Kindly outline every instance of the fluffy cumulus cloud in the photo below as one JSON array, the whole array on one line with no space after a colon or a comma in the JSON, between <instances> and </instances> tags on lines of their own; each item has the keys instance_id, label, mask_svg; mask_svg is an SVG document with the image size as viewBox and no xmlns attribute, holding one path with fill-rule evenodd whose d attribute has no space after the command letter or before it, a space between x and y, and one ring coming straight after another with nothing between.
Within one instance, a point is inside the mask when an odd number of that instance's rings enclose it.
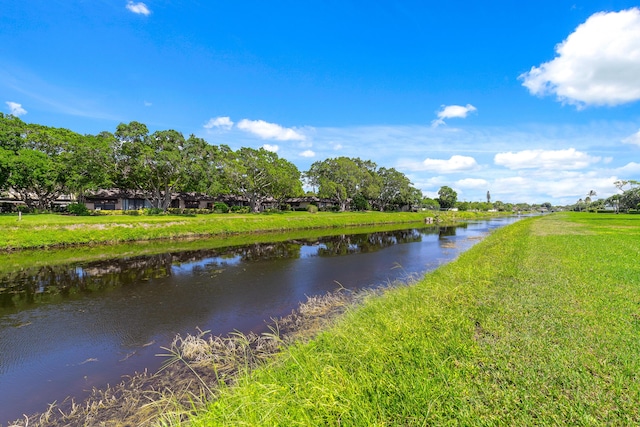
<instances>
[{"instance_id":1,"label":"fluffy cumulus cloud","mask_svg":"<svg viewBox=\"0 0 640 427\"><path fill-rule=\"evenodd\" d=\"M303 141L307 138L292 128L285 128L277 124L271 123L261 120L254 120L242 119L237 125L238 129L251 133L263 139L271 139L281 141Z\"/></svg>"},{"instance_id":2,"label":"fluffy cumulus cloud","mask_svg":"<svg viewBox=\"0 0 640 427\"><path fill-rule=\"evenodd\" d=\"M10 114L17 117L22 115L27 114L27 111L23 108L21 104L9 101L5 102L9 108L9 110Z\"/></svg>"},{"instance_id":3,"label":"fluffy cumulus cloud","mask_svg":"<svg viewBox=\"0 0 640 427\"><path fill-rule=\"evenodd\" d=\"M602 12L592 15L561 43L556 46L557 58L533 68L519 77L532 94L541 96L555 94L560 101L582 107L589 105L618 105L640 99L640 9L634 8L622 11L606 13Z\"/></svg>"},{"instance_id":4,"label":"fluffy cumulus cloud","mask_svg":"<svg viewBox=\"0 0 640 427\"><path fill-rule=\"evenodd\" d=\"M640 129L639 131L632 135L622 140L623 143L629 144L636 145L640 147Z\"/></svg>"},{"instance_id":5,"label":"fluffy cumulus cloud","mask_svg":"<svg viewBox=\"0 0 640 427\"><path fill-rule=\"evenodd\" d=\"M150 15L151 11L150 10L145 3L141 2L134 3L136 2L130 1L129 1L126 6L127 9L132 12L136 14L139 14L147 16Z\"/></svg>"},{"instance_id":6,"label":"fluffy cumulus cloud","mask_svg":"<svg viewBox=\"0 0 640 427\"><path fill-rule=\"evenodd\" d=\"M229 117L218 117L212 118L203 126L207 129L212 129L214 128L227 130L231 129L234 123Z\"/></svg>"},{"instance_id":7,"label":"fluffy cumulus cloud","mask_svg":"<svg viewBox=\"0 0 640 427\"><path fill-rule=\"evenodd\" d=\"M261 147L264 149L268 151L274 152L278 152L279 148L279 146L277 145L265 144Z\"/></svg>"},{"instance_id":8,"label":"fluffy cumulus cloud","mask_svg":"<svg viewBox=\"0 0 640 427\"><path fill-rule=\"evenodd\" d=\"M616 174L622 177L640 175L640 163L632 162L630 162L625 165L618 168L614 171Z\"/></svg>"},{"instance_id":9,"label":"fluffy cumulus cloud","mask_svg":"<svg viewBox=\"0 0 640 427\"><path fill-rule=\"evenodd\" d=\"M497 153L494 158L495 164L507 167L509 169L534 169L557 170L569 170L582 169L599 162L601 158L588 155L572 148L561 150L526 150L515 152Z\"/></svg>"},{"instance_id":10,"label":"fluffy cumulus cloud","mask_svg":"<svg viewBox=\"0 0 640 427\"><path fill-rule=\"evenodd\" d=\"M469 113L477 111L477 108L470 104L465 105L467 106L454 105L444 106L443 105L441 110L437 114L437 119L432 121L432 126L435 127L446 124L444 119L457 118L466 118Z\"/></svg>"},{"instance_id":11,"label":"fluffy cumulus cloud","mask_svg":"<svg viewBox=\"0 0 640 427\"><path fill-rule=\"evenodd\" d=\"M316 153L314 151L310 150L306 150L300 153L301 158L302 157L311 158L311 157L315 157Z\"/></svg>"},{"instance_id":12,"label":"fluffy cumulus cloud","mask_svg":"<svg viewBox=\"0 0 640 427\"><path fill-rule=\"evenodd\" d=\"M433 159L427 158L422 163L422 170L438 173L455 173L477 169L478 165L475 159L467 156L453 155L448 160L442 159Z\"/></svg>"}]
</instances>

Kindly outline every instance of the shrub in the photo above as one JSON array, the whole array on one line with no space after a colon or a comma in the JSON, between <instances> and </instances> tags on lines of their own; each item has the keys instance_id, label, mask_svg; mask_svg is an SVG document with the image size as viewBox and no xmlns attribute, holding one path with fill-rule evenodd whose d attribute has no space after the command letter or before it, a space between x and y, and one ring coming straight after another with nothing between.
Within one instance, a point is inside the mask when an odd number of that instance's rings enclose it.
<instances>
[{"instance_id":1,"label":"shrub","mask_svg":"<svg viewBox=\"0 0 640 427\"><path fill-rule=\"evenodd\" d=\"M229 207L226 203L222 202L216 202L213 207L213 212L216 213L228 213L229 211Z\"/></svg>"},{"instance_id":2,"label":"shrub","mask_svg":"<svg viewBox=\"0 0 640 427\"><path fill-rule=\"evenodd\" d=\"M127 210L122 212L124 213L122 214L133 216L139 216L141 212L137 210Z\"/></svg>"},{"instance_id":3,"label":"shrub","mask_svg":"<svg viewBox=\"0 0 640 427\"><path fill-rule=\"evenodd\" d=\"M358 194L353 198L352 203L352 210L364 211L372 209L369 202L362 194Z\"/></svg>"},{"instance_id":4,"label":"shrub","mask_svg":"<svg viewBox=\"0 0 640 427\"><path fill-rule=\"evenodd\" d=\"M245 206L239 206L233 205L235 206L231 206L230 210L234 213L248 213L250 212L250 208Z\"/></svg>"},{"instance_id":5,"label":"shrub","mask_svg":"<svg viewBox=\"0 0 640 427\"><path fill-rule=\"evenodd\" d=\"M318 207L315 205L309 204L306 209L308 211L306 212L312 213L314 214L318 212Z\"/></svg>"},{"instance_id":6,"label":"shrub","mask_svg":"<svg viewBox=\"0 0 640 427\"><path fill-rule=\"evenodd\" d=\"M143 214L146 215L160 215L164 213L164 212L162 209L158 208L146 208L143 210Z\"/></svg>"},{"instance_id":7,"label":"shrub","mask_svg":"<svg viewBox=\"0 0 640 427\"><path fill-rule=\"evenodd\" d=\"M90 211L88 209L84 204L80 203L73 203L67 206L67 211L71 214L79 216L86 216L90 215Z\"/></svg>"},{"instance_id":8,"label":"shrub","mask_svg":"<svg viewBox=\"0 0 640 427\"><path fill-rule=\"evenodd\" d=\"M270 208L263 210L262 214L284 214L282 213L284 212L277 208Z\"/></svg>"},{"instance_id":9,"label":"shrub","mask_svg":"<svg viewBox=\"0 0 640 427\"><path fill-rule=\"evenodd\" d=\"M96 210L95 212L94 210L94 215L109 216L119 215L123 215L125 211L121 210Z\"/></svg>"}]
</instances>

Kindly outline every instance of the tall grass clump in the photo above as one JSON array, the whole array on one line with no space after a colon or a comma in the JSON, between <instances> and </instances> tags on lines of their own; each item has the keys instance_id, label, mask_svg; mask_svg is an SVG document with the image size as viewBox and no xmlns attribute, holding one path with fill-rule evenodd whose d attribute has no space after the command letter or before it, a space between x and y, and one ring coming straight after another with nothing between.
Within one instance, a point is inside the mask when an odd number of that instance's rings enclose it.
<instances>
[{"instance_id":1,"label":"tall grass clump","mask_svg":"<svg viewBox=\"0 0 640 427\"><path fill-rule=\"evenodd\" d=\"M358 307L347 311L338 323L309 342L290 345L268 365L240 376L235 386L222 389L207 409L188 421L188 426L237 425L301 426L312 425L421 425L640 425L640 339L640 266L637 261L640 251L640 221L635 217L562 214L524 220L499 230L453 262L428 275L413 286L392 289Z\"/></svg>"}]
</instances>

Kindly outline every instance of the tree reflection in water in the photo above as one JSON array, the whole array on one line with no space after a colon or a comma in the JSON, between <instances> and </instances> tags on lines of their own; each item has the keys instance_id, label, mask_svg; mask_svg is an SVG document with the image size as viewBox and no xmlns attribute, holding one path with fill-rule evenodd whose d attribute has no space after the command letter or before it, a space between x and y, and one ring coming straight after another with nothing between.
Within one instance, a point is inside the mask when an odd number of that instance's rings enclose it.
<instances>
[{"instance_id":1,"label":"tree reflection in water","mask_svg":"<svg viewBox=\"0 0 640 427\"><path fill-rule=\"evenodd\" d=\"M300 258L302 246L306 246L305 256L338 256L359 253L369 253L398 244L414 242L420 242L425 234L438 234L444 236L455 235L455 227L415 229L360 234L331 236L314 239L301 239L290 241L271 243L256 243L251 245L207 250L199 250L99 261L82 264L43 267L19 270L0 277L0 314L6 314L24 309L34 305L52 303L108 291L119 287L132 286L151 279L173 275L183 264L191 264L194 271L215 271L231 263L246 262L254 262L263 260Z\"/></svg>"}]
</instances>

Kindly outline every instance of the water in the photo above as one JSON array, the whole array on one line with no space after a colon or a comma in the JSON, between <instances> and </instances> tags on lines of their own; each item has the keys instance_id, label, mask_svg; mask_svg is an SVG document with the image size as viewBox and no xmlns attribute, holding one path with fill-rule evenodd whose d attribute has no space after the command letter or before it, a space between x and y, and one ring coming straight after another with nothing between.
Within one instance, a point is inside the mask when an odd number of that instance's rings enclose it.
<instances>
[{"instance_id":1,"label":"water","mask_svg":"<svg viewBox=\"0 0 640 427\"><path fill-rule=\"evenodd\" d=\"M308 296L323 294L341 287L353 289L385 283L415 273L424 273L452 259L478 241L491 229L513 222L516 218L500 218L452 227L410 229L362 234L331 236L322 238L193 251L20 270L0 278L0 424L28 414L45 410L48 404L72 396L80 400L87 396L92 387L99 388L119 383L123 376L148 369L155 372L164 361L155 355L163 352L161 346L168 346L176 334L196 333L196 327L217 334L226 334L234 330L264 332L270 319L286 315Z\"/></svg>"}]
</instances>

